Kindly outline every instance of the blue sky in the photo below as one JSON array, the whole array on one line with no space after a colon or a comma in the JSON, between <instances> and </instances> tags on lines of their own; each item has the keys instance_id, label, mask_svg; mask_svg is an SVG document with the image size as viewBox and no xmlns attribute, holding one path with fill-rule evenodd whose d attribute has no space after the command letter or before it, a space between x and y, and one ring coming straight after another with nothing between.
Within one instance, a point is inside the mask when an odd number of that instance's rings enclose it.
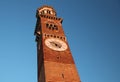
<instances>
[{"instance_id":1,"label":"blue sky","mask_svg":"<svg viewBox=\"0 0 120 82\"><path fill-rule=\"evenodd\" d=\"M0 82L37 82L37 73L36 46L34 32L36 21L35 15L36 13L36 9L41 6L46 4L54 7L54 8L57 12L57 16L63 18L63 27L73 55L80 77L82 81L83 82L120 82L120 0L0 0Z\"/></svg>"}]
</instances>

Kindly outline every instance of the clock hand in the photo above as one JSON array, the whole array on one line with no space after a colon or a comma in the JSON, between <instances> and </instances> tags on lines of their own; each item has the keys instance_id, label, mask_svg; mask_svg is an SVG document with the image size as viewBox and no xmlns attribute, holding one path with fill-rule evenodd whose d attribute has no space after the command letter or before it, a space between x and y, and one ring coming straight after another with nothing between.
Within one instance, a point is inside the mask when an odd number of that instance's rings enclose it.
<instances>
[{"instance_id":1,"label":"clock hand","mask_svg":"<svg viewBox=\"0 0 120 82\"><path fill-rule=\"evenodd\" d=\"M58 44L54 42L49 42L52 44L56 47L61 48L61 45Z\"/></svg>"}]
</instances>

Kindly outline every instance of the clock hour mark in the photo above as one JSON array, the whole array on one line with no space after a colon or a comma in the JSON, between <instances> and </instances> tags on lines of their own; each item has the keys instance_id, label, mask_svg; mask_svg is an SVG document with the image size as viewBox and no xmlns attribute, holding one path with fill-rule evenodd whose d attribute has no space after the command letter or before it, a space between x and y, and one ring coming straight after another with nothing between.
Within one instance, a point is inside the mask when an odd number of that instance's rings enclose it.
<instances>
[{"instance_id":1,"label":"clock hour mark","mask_svg":"<svg viewBox=\"0 0 120 82\"><path fill-rule=\"evenodd\" d=\"M58 57L57 55L57 59L60 59L59 55Z\"/></svg>"}]
</instances>

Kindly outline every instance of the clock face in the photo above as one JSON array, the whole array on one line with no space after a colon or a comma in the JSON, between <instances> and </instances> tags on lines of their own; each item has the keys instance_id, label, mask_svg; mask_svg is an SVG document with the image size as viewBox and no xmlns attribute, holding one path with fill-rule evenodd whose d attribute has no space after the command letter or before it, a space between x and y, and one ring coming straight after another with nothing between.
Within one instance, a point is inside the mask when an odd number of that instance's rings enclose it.
<instances>
[{"instance_id":1,"label":"clock face","mask_svg":"<svg viewBox=\"0 0 120 82\"><path fill-rule=\"evenodd\" d=\"M51 49L58 51L63 51L67 49L67 46L65 42L59 39L53 38L48 38L50 39L46 39L45 42L46 46L50 48Z\"/></svg>"}]
</instances>

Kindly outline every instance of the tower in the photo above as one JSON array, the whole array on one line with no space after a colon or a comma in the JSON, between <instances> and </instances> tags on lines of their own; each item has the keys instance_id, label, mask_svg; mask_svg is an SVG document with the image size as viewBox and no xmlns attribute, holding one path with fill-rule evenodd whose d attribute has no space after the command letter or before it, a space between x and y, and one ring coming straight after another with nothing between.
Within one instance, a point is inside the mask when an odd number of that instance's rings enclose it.
<instances>
[{"instance_id":1,"label":"tower","mask_svg":"<svg viewBox=\"0 0 120 82\"><path fill-rule=\"evenodd\" d=\"M36 26L34 34L36 35L37 48L37 52L38 72L38 82L81 82L75 65L71 52L62 27L62 18L58 18L57 15L56 11L50 6L43 6L39 8L38 7L36 15L37 19Z\"/></svg>"}]
</instances>

